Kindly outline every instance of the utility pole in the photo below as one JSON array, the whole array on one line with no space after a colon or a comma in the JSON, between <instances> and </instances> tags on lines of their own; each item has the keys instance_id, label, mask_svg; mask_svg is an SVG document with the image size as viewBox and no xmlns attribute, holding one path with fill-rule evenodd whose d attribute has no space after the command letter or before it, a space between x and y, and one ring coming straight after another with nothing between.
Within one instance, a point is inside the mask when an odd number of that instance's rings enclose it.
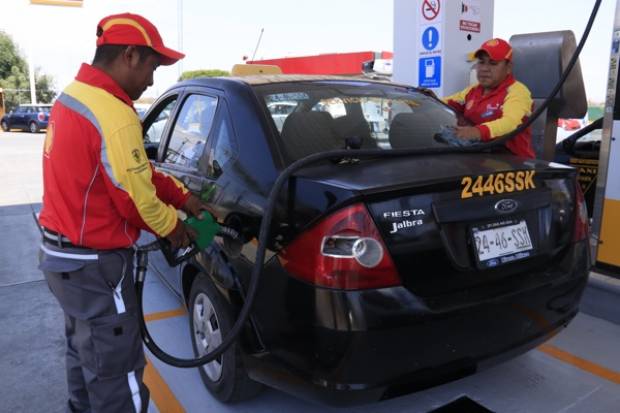
<instances>
[{"instance_id":1,"label":"utility pole","mask_svg":"<svg viewBox=\"0 0 620 413\"><path fill-rule=\"evenodd\" d=\"M178 32L178 50L182 52L183 50L183 0L177 0L178 9L177 12L178 24L177 22ZM177 62L178 72L178 78L180 78L183 72L183 61L182 59Z\"/></svg>"},{"instance_id":2,"label":"utility pole","mask_svg":"<svg viewBox=\"0 0 620 413\"><path fill-rule=\"evenodd\" d=\"M258 49L263 35L264 29L265 28L261 28L260 34L254 52L252 56L252 61L254 60Z\"/></svg>"},{"instance_id":3,"label":"utility pole","mask_svg":"<svg viewBox=\"0 0 620 413\"><path fill-rule=\"evenodd\" d=\"M34 60L32 54L32 47L30 47L30 51L31 51L28 55L29 75L30 87L31 103L33 104L37 104L36 95L36 94L35 71L33 61Z\"/></svg>"}]
</instances>

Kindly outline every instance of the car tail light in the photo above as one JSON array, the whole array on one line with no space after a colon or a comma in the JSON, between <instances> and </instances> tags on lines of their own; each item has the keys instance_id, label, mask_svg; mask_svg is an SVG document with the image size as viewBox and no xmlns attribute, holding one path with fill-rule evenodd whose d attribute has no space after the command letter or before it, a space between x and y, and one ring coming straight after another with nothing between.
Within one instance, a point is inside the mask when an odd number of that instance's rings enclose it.
<instances>
[{"instance_id":1,"label":"car tail light","mask_svg":"<svg viewBox=\"0 0 620 413\"><path fill-rule=\"evenodd\" d=\"M293 276L316 285L333 288L352 290L389 287L401 284L396 268L364 204L356 204L337 211L303 233L281 252L280 259L285 269Z\"/></svg>"},{"instance_id":2,"label":"car tail light","mask_svg":"<svg viewBox=\"0 0 620 413\"><path fill-rule=\"evenodd\" d=\"M575 206L575 225L573 235L573 242L580 241L587 239L589 230L589 221L587 207L581 187L578 181L575 185L575 199L576 197Z\"/></svg>"},{"instance_id":3,"label":"car tail light","mask_svg":"<svg viewBox=\"0 0 620 413\"><path fill-rule=\"evenodd\" d=\"M45 121L45 113L43 112L39 112L37 115L37 119L41 122Z\"/></svg>"}]
</instances>

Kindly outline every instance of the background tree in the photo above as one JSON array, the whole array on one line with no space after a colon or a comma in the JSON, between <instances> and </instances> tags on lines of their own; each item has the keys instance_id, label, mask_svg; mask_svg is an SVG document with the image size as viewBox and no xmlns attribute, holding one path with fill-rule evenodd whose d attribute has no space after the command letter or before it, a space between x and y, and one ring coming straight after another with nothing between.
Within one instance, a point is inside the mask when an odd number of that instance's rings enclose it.
<instances>
[{"instance_id":1,"label":"background tree","mask_svg":"<svg viewBox=\"0 0 620 413\"><path fill-rule=\"evenodd\" d=\"M0 30L0 88L4 89L5 99L5 110L8 111L12 109L17 105L21 103L30 103L30 90L28 66L24 57L10 36L4 32ZM43 74L39 69L35 69L35 82L37 101L41 103L50 103L56 95L53 84L53 78L49 75Z\"/></svg>"},{"instance_id":2,"label":"background tree","mask_svg":"<svg viewBox=\"0 0 620 413\"><path fill-rule=\"evenodd\" d=\"M40 69L38 67L35 71L35 76L36 94L37 102L47 103L51 103L57 94L54 89L54 85L53 76L41 73Z\"/></svg>"},{"instance_id":3,"label":"background tree","mask_svg":"<svg viewBox=\"0 0 620 413\"><path fill-rule=\"evenodd\" d=\"M15 68L22 72L27 72L27 64L17 49L10 36L0 30L0 79L4 79L12 73L12 69Z\"/></svg>"},{"instance_id":4,"label":"background tree","mask_svg":"<svg viewBox=\"0 0 620 413\"><path fill-rule=\"evenodd\" d=\"M228 71L217 69L209 69L207 70L200 70L184 71L180 77L178 81L202 77L213 77L230 76L230 73Z\"/></svg>"}]
</instances>

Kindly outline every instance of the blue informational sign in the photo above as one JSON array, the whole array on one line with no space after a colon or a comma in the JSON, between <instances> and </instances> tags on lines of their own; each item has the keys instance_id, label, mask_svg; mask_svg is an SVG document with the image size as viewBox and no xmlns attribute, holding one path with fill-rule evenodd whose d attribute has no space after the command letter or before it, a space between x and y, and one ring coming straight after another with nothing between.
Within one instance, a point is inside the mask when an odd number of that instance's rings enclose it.
<instances>
[{"instance_id":1,"label":"blue informational sign","mask_svg":"<svg viewBox=\"0 0 620 413\"><path fill-rule=\"evenodd\" d=\"M419 59L419 77L418 86L428 88L437 88L441 86L441 56L435 57L424 57Z\"/></svg>"},{"instance_id":2,"label":"blue informational sign","mask_svg":"<svg viewBox=\"0 0 620 413\"><path fill-rule=\"evenodd\" d=\"M439 31L434 26L430 26L424 30L422 34L422 39L421 39L423 46L427 51L431 51L435 49L439 43Z\"/></svg>"}]
</instances>

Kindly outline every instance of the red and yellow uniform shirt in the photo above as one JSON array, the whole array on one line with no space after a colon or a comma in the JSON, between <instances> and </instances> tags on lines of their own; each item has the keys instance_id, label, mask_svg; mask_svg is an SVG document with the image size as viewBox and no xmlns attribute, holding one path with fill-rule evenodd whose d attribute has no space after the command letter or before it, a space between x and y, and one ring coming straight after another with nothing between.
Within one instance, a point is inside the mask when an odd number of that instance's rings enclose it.
<instances>
[{"instance_id":1,"label":"red and yellow uniform shirt","mask_svg":"<svg viewBox=\"0 0 620 413\"><path fill-rule=\"evenodd\" d=\"M525 85L515 80L510 74L497 88L484 95L484 90L482 86L478 85L471 86L453 95L443 98L443 101L453 108L467 120L478 128L483 141L487 141L511 132L528 119L531 114L533 103L530 92ZM531 141L531 128L526 129L504 145L515 155L534 159L535 155Z\"/></svg>"},{"instance_id":2,"label":"red and yellow uniform shirt","mask_svg":"<svg viewBox=\"0 0 620 413\"><path fill-rule=\"evenodd\" d=\"M142 228L162 237L172 232L177 222L176 209L181 208L190 194L177 180L154 170L146 155L143 144L141 123L133 108L131 100L115 81L105 73L91 66L83 64L74 82L69 85L58 98L52 109L44 147L43 164L44 193L42 210L39 218L42 226L64 235L74 244L96 249L108 249L128 247L134 244Z\"/></svg>"}]
</instances>

